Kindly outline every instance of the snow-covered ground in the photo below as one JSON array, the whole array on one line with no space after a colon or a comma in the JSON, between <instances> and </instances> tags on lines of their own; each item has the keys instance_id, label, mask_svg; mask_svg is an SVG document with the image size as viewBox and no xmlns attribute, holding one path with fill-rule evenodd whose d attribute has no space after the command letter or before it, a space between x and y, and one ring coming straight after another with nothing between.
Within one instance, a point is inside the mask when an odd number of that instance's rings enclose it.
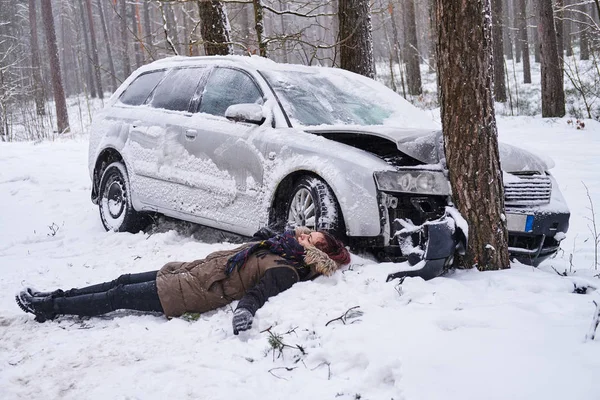
<instances>
[{"instance_id":1,"label":"snow-covered ground","mask_svg":"<svg viewBox=\"0 0 600 400\"><path fill-rule=\"evenodd\" d=\"M578 130L566 119L546 120L530 117L499 118L501 140L547 154L557 162L553 172L572 211L571 226L560 255L536 268L514 264L510 270L494 272L458 271L425 283L421 278L407 278L402 285L385 281L386 275L399 269L401 265L376 263L353 255L352 266L332 277L301 284L270 300L258 313L254 329L237 337L232 334L230 307L205 314L196 322L121 311L102 318L83 319L66 317L39 325L15 306L13 295L28 284L41 289L68 288L110 280L121 274L157 269L168 261L200 258L215 250L234 247L234 243L210 243L173 230L149 235L104 232L96 208L89 200L90 182L87 170L87 137L82 135L38 143L0 143L0 389L0 399L39 398L92 399L413 399L591 399L600 397L600 339L585 341L600 290L590 290L585 295L572 293L574 286L600 286L594 267L594 244L589 228L590 205L583 182L587 187L600 220L600 123L586 120L584 130ZM268 329L288 345L281 352L270 347ZM326 324L357 305L344 324L340 320ZM559 276L553 269L569 272L567 277Z\"/></svg>"}]
</instances>

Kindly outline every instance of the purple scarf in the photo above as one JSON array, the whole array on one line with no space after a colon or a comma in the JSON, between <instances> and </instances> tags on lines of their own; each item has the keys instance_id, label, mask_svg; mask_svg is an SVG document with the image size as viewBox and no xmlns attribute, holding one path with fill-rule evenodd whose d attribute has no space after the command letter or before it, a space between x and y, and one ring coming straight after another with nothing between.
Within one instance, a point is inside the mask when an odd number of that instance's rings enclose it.
<instances>
[{"instance_id":1,"label":"purple scarf","mask_svg":"<svg viewBox=\"0 0 600 400\"><path fill-rule=\"evenodd\" d=\"M305 251L303 246L301 246L295 237L295 232L290 230L269 239L258 242L241 251L230 257L226 265L226 271L228 275L236 269L241 269L246 263L250 255L259 250L265 249L272 253L282 257L287 260L286 264L290 265L296 268L301 268L305 266L304 259Z\"/></svg>"}]
</instances>

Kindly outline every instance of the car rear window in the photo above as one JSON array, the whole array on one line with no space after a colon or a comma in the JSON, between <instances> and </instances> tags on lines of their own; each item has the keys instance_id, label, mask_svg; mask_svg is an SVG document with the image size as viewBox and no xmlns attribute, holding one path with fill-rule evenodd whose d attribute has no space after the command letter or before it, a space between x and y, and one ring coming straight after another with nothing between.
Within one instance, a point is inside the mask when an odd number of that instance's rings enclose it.
<instances>
[{"instance_id":1,"label":"car rear window","mask_svg":"<svg viewBox=\"0 0 600 400\"><path fill-rule=\"evenodd\" d=\"M162 70L143 74L137 77L121 95L120 100L122 103L130 105L142 105L163 77L166 71Z\"/></svg>"},{"instance_id":2,"label":"car rear window","mask_svg":"<svg viewBox=\"0 0 600 400\"><path fill-rule=\"evenodd\" d=\"M190 102L204 73L204 68L183 68L171 71L168 75L158 86L154 92L150 104L152 107L178 111L188 111Z\"/></svg>"}]
</instances>

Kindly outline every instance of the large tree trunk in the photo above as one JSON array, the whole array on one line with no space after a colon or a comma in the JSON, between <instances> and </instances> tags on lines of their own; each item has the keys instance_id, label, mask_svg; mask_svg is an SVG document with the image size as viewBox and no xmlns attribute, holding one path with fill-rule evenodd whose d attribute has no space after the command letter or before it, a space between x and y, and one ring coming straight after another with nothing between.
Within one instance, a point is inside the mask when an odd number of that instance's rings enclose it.
<instances>
[{"instance_id":1,"label":"large tree trunk","mask_svg":"<svg viewBox=\"0 0 600 400\"><path fill-rule=\"evenodd\" d=\"M41 9L44 26L47 45L48 57L51 72L53 92L56 110L58 133L69 132L69 122L64 91L62 82L56 37L51 0L41 0Z\"/></svg>"},{"instance_id":2,"label":"large tree trunk","mask_svg":"<svg viewBox=\"0 0 600 400\"><path fill-rule=\"evenodd\" d=\"M404 15L405 50L405 57L407 69L407 83L410 95L418 95L422 94L422 89L420 69L420 57L418 49L416 24L415 17L415 9L414 0L404 0L405 8L403 15Z\"/></svg>"},{"instance_id":3,"label":"large tree trunk","mask_svg":"<svg viewBox=\"0 0 600 400\"><path fill-rule=\"evenodd\" d=\"M339 2L338 16L339 21L340 63L341 68L372 78L375 76L375 69L373 55L373 47L371 25L371 19L369 5L369 0L344 0Z\"/></svg>"},{"instance_id":4,"label":"large tree trunk","mask_svg":"<svg viewBox=\"0 0 600 400\"><path fill-rule=\"evenodd\" d=\"M527 22L527 17L526 0L515 0L518 2L519 14L518 20L519 34L521 44L523 60L523 69L524 83L528 84L531 83L531 72L530 59L528 39Z\"/></svg>"},{"instance_id":5,"label":"large tree trunk","mask_svg":"<svg viewBox=\"0 0 600 400\"><path fill-rule=\"evenodd\" d=\"M144 41L145 45L144 57L145 62L147 62L154 57L151 55L154 54L154 50L153 45L151 24L150 15L150 2L144 0L143 5L144 32Z\"/></svg>"},{"instance_id":6,"label":"large tree trunk","mask_svg":"<svg viewBox=\"0 0 600 400\"><path fill-rule=\"evenodd\" d=\"M505 78L504 53L503 34L503 29L502 25L503 17L503 0L492 0L492 26L493 46L494 90L494 100L500 102L506 102L507 98Z\"/></svg>"},{"instance_id":7,"label":"large tree trunk","mask_svg":"<svg viewBox=\"0 0 600 400\"><path fill-rule=\"evenodd\" d=\"M492 28L490 18L490 0L473 1L455 0L436 0L438 72L442 123L444 135L445 152L454 200L460 212L468 221L468 248L461 264L466 267L476 266L480 270L509 268L508 245L508 234L504 214L504 193L500 166L494 106L492 95Z\"/></svg>"},{"instance_id":8,"label":"large tree trunk","mask_svg":"<svg viewBox=\"0 0 600 400\"><path fill-rule=\"evenodd\" d=\"M558 53L557 38L554 23L554 17L551 0L538 0L538 32L540 43L541 77L542 103L542 117L561 117L565 115L565 99L561 69Z\"/></svg>"},{"instance_id":9,"label":"large tree trunk","mask_svg":"<svg viewBox=\"0 0 600 400\"><path fill-rule=\"evenodd\" d=\"M564 0L555 0L555 4L557 11L555 17L555 24L557 40L557 49L559 60L561 72L561 78L563 77L564 65L564 25L563 21L564 17Z\"/></svg>"},{"instance_id":10,"label":"large tree trunk","mask_svg":"<svg viewBox=\"0 0 600 400\"><path fill-rule=\"evenodd\" d=\"M233 50L231 46L230 39L229 24L225 8L221 1L215 0L208 1L197 1L201 23L201 33L204 45L205 55L225 55L232 54Z\"/></svg>"},{"instance_id":11,"label":"large tree trunk","mask_svg":"<svg viewBox=\"0 0 600 400\"><path fill-rule=\"evenodd\" d=\"M104 98L102 82L101 77L101 69L99 61L97 44L96 39L94 21L93 22L92 5L91 0L86 0L87 12L89 23L89 29L91 41L92 59L94 65L96 82L97 87L98 91L98 95L100 99Z\"/></svg>"},{"instance_id":12,"label":"large tree trunk","mask_svg":"<svg viewBox=\"0 0 600 400\"><path fill-rule=\"evenodd\" d=\"M34 99L36 107L36 115L45 115L45 99L41 71L38 37L35 0L29 0L28 7L30 34L30 40L32 63L32 71L34 87Z\"/></svg>"},{"instance_id":13,"label":"large tree trunk","mask_svg":"<svg viewBox=\"0 0 600 400\"><path fill-rule=\"evenodd\" d=\"M139 68L143 63L143 52L142 31L141 22L139 12L139 4L136 2L130 4L131 22L131 31L135 33L134 41L134 45L135 57L136 68Z\"/></svg>"},{"instance_id":14,"label":"large tree trunk","mask_svg":"<svg viewBox=\"0 0 600 400\"><path fill-rule=\"evenodd\" d=\"M113 92L117 89L117 85L115 69L112 54L112 50L110 45L110 41L103 8L102 5L102 0L97 0L97 5L100 18L101 25L103 33L103 38L105 43L109 68L110 75L111 89Z\"/></svg>"}]
</instances>

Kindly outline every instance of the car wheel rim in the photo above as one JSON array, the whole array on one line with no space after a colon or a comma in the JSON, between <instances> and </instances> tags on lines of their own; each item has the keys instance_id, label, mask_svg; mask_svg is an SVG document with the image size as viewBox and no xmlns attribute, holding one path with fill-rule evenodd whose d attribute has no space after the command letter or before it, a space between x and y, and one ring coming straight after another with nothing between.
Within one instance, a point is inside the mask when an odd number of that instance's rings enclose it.
<instances>
[{"instance_id":1,"label":"car wheel rim","mask_svg":"<svg viewBox=\"0 0 600 400\"><path fill-rule=\"evenodd\" d=\"M127 203L126 192L122 181L117 177L115 177L107 183L101 200L102 215L108 229L117 230L122 224L126 214Z\"/></svg>"},{"instance_id":2,"label":"car wheel rim","mask_svg":"<svg viewBox=\"0 0 600 400\"><path fill-rule=\"evenodd\" d=\"M312 196L309 190L302 188L296 192L291 201L288 216L288 225L295 226L305 226L314 229L316 226L315 204Z\"/></svg>"}]
</instances>

